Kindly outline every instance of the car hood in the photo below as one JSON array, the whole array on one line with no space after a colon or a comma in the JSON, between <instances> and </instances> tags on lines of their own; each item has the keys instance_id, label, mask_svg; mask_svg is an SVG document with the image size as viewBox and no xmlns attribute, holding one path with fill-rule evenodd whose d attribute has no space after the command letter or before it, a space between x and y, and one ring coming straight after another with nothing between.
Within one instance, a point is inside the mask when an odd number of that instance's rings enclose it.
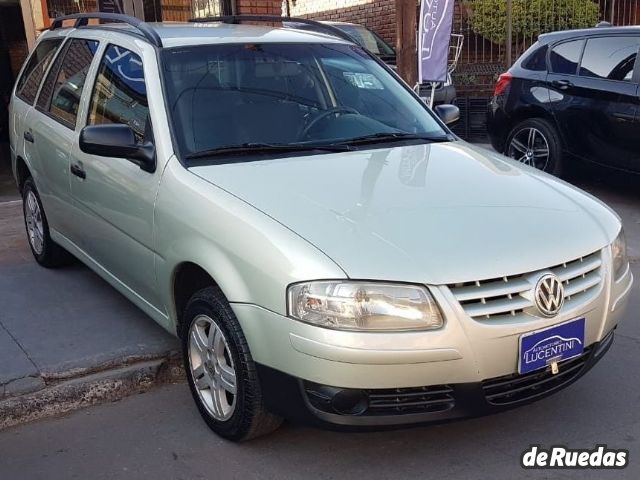
<instances>
[{"instance_id":1,"label":"car hood","mask_svg":"<svg viewBox=\"0 0 640 480\"><path fill-rule=\"evenodd\" d=\"M547 268L592 253L613 241L620 228L620 221L610 209L594 198L560 180L478 147L457 141L450 142L298 157L191 167L192 172L255 207L305 239L329 256L352 278L443 284L494 278Z\"/></svg>"}]
</instances>

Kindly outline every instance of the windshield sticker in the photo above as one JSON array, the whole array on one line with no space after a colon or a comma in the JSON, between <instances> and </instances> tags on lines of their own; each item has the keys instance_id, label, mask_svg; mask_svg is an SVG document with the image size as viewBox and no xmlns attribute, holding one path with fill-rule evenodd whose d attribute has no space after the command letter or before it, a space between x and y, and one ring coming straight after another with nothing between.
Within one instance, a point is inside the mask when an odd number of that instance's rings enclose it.
<instances>
[{"instance_id":1,"label":"windshield sticker","mask_svg":"<svg viewBox=\"0 0 640 480\"><path fill-rule=\"evenodd\" d=\"M343 72L344 78L351 84L356 87L361 89L374 90L384 90L384 86L382 84L374 75L369 73L349 72Z\"/></svg>"}]
</instances>

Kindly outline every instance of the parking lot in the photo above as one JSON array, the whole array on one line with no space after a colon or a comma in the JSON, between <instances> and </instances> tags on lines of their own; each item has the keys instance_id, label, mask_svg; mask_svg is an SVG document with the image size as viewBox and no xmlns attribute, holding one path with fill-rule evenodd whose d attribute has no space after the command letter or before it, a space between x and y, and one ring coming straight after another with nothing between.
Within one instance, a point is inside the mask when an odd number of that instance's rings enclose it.
<instances>
[{"instance_id":1,"label":"parking lot","mask_svg":"<svg viewBox=\"0 0 640 480\"><path fill-rule=\"evenodd\" d=\"M240 445L229 443L212 434L201 420L184 383L171 383L114 403L83 409L65 416L20 425L0 431L0 476L7 479L132 478L244 478L257 475L262 478L427 478L431 477L490 478L638 478L640 471L640 386L635 373L640 370L640 326L636 315L640 302L640 289L636 281L625 319L619 327L613 348L603 361L577 383L544 401L498 415L440 425L369 433L336 433L287 424L273 435ZM13 307L12 313L0 312L0 319L8 333L28 331L34 318L44 321L50 316L53 327L46 334L47 351L84 351L82 358L94 359L104 352L90 350L112 350L118 341L123 352L130 355L144 338L149 342L145 348L170 349L174 346L167 335L86 268L77 265L52 275L38 275L21 230L20 207L9 185L0 198L0 282L3 296ZM520 469L520 455L530 444L555 445L592 449L597 444L605 444L614 449L629 449L630 465L623 471L527 471ZM587 169L572 181L612 206L623 218L635 277L640 279L640 180L635 177ZM69 298L69 289L82 284L81 308L50 309L52 298ZM19 301L31 305L22 319L14 313ZM78 336L73 344L63 334L65 321ZM83 315L93 305L97 305L99 315ZM81 337L88 330L100 332L103 328L106 334ZM47 357L35 357L35 365L46 365ZM82 338L91 339L82 346Z\"/></svg>"}]
</instances>

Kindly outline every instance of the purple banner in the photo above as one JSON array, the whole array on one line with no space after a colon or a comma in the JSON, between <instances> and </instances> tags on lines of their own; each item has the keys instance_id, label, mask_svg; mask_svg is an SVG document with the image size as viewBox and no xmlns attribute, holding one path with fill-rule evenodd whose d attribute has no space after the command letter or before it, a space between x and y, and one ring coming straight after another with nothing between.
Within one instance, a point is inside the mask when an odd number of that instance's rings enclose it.
<instances>
[{"instance_id":1,"label":"purple banner","mask_svg":"<svg viewBox=\"0 0 640 480\"><path fill-rule=\"evenodd\" d=\"M453 19L454 5L454 0L422 0L419 24L419 83L445 81L447 77L447 66Z\"/></svg>"}]
</instances>

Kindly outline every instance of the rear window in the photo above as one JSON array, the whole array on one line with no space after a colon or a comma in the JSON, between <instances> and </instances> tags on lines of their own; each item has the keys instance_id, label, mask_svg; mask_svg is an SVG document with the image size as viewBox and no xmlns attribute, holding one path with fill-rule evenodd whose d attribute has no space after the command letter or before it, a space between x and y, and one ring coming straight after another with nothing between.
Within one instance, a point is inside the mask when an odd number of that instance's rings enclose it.
<instances>
[{"instance_id":1,"label":"rear window","mask_svg":"<svg viewBox=\"0 0 640 480\"><path fill-rule=\"evenodd\" d=\"M634 66L640 45L640 37L602 37L588 39L580 68L580 75L584 76L611 80L624 81L631 81L633 76Z\"/></svg>"},{"instance_id":2,"label":"rear window","mask_svg":"<svg viewBox=\"0 0 640 480\"><path fill-rule=\"evenodd\" d=\"M65 48L57 58L55 63L50 70L42 89L37 105L40 109L70 128L74 129L87 74L98 46L98 41L73 38L67 43Z\"/></svg>"},{"instance_id":3,"label":"rear window","mask_svg":"<svg viewBox=\"0 0 640 480\"><path fill-rule=\"evenodd\" d=\"M57 50L62 42L61 38L41 41L31 56L18 82L16 90L16 95L26 102L32 105L35 100L40 84L49 65Z\"/></svg>"},{"instance_id":4,"label":"rear window","mask_svg":"<svg viewBox=\"0 0 640 480\"><path fill-rule=\"evenodd\" d=\"M555 73L564 74L576 75L584 44L584 39L562 43L553 47L550 57L551 70Z\"/></svg>"},{"instance_id":5,"label":"rear window","mask_svg":"<svg viewBox=\"0 0 640 480\"><path fill-rule=\"evenodd\" d=\"M538 48L527 57L522 64L522 68L533 71L547 71L547 64L546 59L549 46L545 45L539 48Z\"/></svg>"}]
</instances>

